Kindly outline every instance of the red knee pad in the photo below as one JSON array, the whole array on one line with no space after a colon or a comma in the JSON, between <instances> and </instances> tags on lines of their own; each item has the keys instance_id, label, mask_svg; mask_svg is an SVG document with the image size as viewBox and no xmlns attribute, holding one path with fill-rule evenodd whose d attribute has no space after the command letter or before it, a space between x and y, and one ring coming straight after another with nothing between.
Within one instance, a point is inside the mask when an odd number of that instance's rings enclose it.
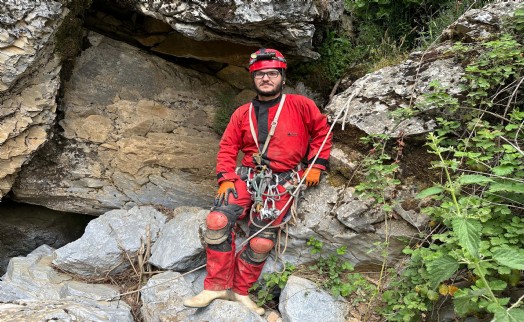
<instances>
[{"instance_id":1,"label":"red knee pad","mask_svg":"<svg viewBox=\"0 0 524 322\"><path fill-rule=\"evenodd\" d=\"M274 246L274 242L272 240L264 238L256 237L254 237L254 238L250 240L250 246L252 250L256 253L262 254L263 253L268 253L272 250Z\"/></svg>"},{"instance_id":2,"label":"red knee pad","mask_svg":"<svg viewBox=\"0 0 524 322\"><path fill-rule=\"evenodd\" d=\"M226 215L220 212L213 211L208 214L208 215L206 219L206 225L208 229L215 230L219 230L225 228L228 223L228 219Z\"/></svg>"}]
</instances>

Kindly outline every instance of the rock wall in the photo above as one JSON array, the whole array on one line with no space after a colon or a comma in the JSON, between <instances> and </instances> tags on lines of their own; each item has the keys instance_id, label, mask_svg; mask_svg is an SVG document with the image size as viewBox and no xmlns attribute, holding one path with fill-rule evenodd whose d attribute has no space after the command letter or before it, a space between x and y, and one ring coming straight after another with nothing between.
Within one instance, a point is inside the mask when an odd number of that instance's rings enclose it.
<instances>
[{"instance_id":1,"label":"rock wall","mask_svg":"<svg viewBox=\"0 0 524 322\"><path fill-rule=\"evenodd\" d=\"M208 205L215 183L214 166L219 136L210 129L217 105L216 96L232 91L228 84L208 75L167 62L128 45L91 32L89 37L90 47L78 58L70 79L64 86L63 111L64 115L55 139L49 142L22 172L13 188L14 198L19 201L43 205L52 209L94 214L101 213L111 209L128 208L138 204L150 204L161 205L171 208L178 205Z\"/></svg>"},{"instance_id":2,"label":"rock wall","mask_svg":"<svg viewBox=\"0 0 524 322\"><path fill-rule=\"evenodd\" d=\"M56 117L56 102L60 81L59 73L61 67L59 57L54 54L55 43L54 36L67 11L59 2L5 1L0 4L0 11L3 15L0 19L0 163L0 196L5 195L10 189L20 169L47 140Z\"/></svg>"},{"instance_id":3,"label":"rock wall","mask_svg":"<svg viewBox=\"0 0 524 322\"><path fill-rule=\"evenodd\" d=\"M166 22L175 30L185 36L199 41L224 40L234 44L240 44L254 46L264 46L269 43L278 48L289 48L288 52L299 57L316 58L319 54L313 51L312 40L315 30L315 23L322 21L339 20L343 10L343 1L316 1L312 0L296 1L196 1L189 2L183 1L157 1L136 0L126 1L128 5L145 14ZM250 52L238 53L243 57Z\"/></svg>"}]
</instances>

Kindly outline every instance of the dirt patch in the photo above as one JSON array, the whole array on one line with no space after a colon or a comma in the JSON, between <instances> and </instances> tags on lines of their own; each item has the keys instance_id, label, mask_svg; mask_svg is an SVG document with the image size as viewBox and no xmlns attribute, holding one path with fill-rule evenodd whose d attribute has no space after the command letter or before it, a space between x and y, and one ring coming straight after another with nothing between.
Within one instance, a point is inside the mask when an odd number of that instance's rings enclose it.
<instances>
[{"instance_id":1,"label":"dirt patch","mask_svg":"<svg viewBox=\"0 0 524 322\"><path fill-rule=\"evenodd\" d=\"M347 125L344 130L341 129L341 125L338 124L334 126L333 133L333 142L339 143L344 145L351 149L359 152L362 154L366 154L369 150L369 146L361 141L361 138L367 136L365 132L352 125Z\"/></svg>"},{"instance_id":2,"label":"dirt patch","mask_svg":"<svg viewBox=\"0 0 524 322\"><path fill-rule=\"evenodd\" d=\"M405 143L403 152L399 162L400 170L400 178L404 184L408 184L415 185L419 190L424 189L430 186L435 182L440 182L440 170L431 168L431 163L438 160L436 156L427 152L428 147L424 145L426 141L414 140L406 140Z\"/></svg>"},{"instance_id":3,"label":"dirt patch","mask_svg":"<svg viewBox=\"0 0 524 322\"><path fill-rule=\"evenodd\" d=\"M440 170L431 168L431 163L437 160L437 157L427 152L428 149L424 136L407 138L400 140L392 138L385 145L384 152L392 158L391 162L397 161L399 165L399 172L398 177L406 186L414 186L417 190L421 190L430 186L435 182L440 182ZM369 155L373 148L370 144L363 143L361 139L368 135L354 126L348 126L344 131L337 125L334 132L333 141L343 146L342 148L352 161L358 162L364 156ZM347 177L344 173L339 173L336 170L332 179L336 184L340 181L338 176ZM352 185L358 184L363 178L358 178L358 175L353 175Z\"/></svg>"}]
</instances>

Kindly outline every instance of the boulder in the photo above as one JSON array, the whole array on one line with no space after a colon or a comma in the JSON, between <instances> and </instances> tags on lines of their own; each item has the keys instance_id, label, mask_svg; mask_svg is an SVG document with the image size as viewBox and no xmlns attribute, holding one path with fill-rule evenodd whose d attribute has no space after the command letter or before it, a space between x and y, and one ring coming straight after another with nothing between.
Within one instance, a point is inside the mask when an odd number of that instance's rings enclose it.
<instances>
[{"instance_id":1,"label":"boulder","mask_svg":"<svg viewBox=\"0 0 524 322\"><path fill-rule=\"evenodd\" d=\"M182 303L184 299L196 295L191 291L191 286L180 273L168 271L152 276L144 287L141 292L142 305L141 312L145 322L162 321L167 321L174 317L180 321L189 315L194 314L197 309L184 307Z\"/></svg>"},{"instance_id":2,"label":"boulder","mask_svg":"<svg viewBox=\"0 0 524 322\"><path fill-rule=\"evenodd\" d=\"M104 322L109 321L133 322L130 307L121 301L108 301L108 299L117 298L119 293L116 287L103 284L86 283L74 280L71 276L55 271L51 264L54 249L44 244L25 257L16 257L11 259L6 273L0 282L0 321L30 321L51 320L55 319Z\"/></svg>"},{"instance_id":3,"label":"boulder","mask_svg":"<svg viewBox=\"0 0 524 322\"><path fill-rule=\"evenodd\" d=\"M11 303L0 303L0 320L5 321L79 321L102 322L133 322L134 320L130 312L125 312L113 310L107 310L97 307L83 305L77 302L66 300L55 301L49 300L45 301L25 300L21 300Z\"/></svg>"},{"instance_id":4,"label":"boulder","mask_svg":"<svg viewBox=\"0 0 524 322\"><path fill-rule=\"evenodd\" d=\"M349 306L346 300L339 296L335 298L325 291L321 289L314 283L306 279L294 276L290 276L279 298L279 310L284 321L289 322L315 321L336 322L347 322L346 317L349 312Z\"/></svg>"},{"instance_id":5,"label":"boulder","mask_svg":"<svg viewBox=\"0 0 524 322\"><path fill-rule=\"evenodd\" d=\"M194 321L206 321L227 322L232 321L263 322L265 320L239 303L225 300L214 300L208 307L197 309L184 307L182 303L184 299L196 294L191 290L191 286L180 273L166 272L154 276L148 282L141 293L143 304L141 311L145 322L176 320L185 322Z\"/></svg>"},{"instance_id":6,"label":"boulder","mask_svg":"<svg viewBox=\"0 0 524 322\"><path fill-rule=\"evenodd\" d=\"M329 115L331 121L354 126L368 134L388 134L394 136L412 136L426 133L432 131L436 126L432 115L424 115L401 120L393 117L390 113L396 110L412 106L422 100L423 94L430 91L430 82L437 81L453 96L460 98L463 93L458 85L464 73L462 66L446 53L456 41L470 42L486 41L503 31L504 18L512 16L514 12L519 5L518 1L505 1L498 3L491 4L483 8L468 11L444 31L436 44L424 52L412 52L407 60L398 65L386 67L369 74L354 82L349 88L337 95L333 99L326 107L326 111Z\"/></svg>"},{"instance_id":7,"label":"boulder","mask_svg":"<svg viewBox=\"0 0 524 322\"><path fill-rule=\"evenodd\" d=\"M183 207L179 207L172 212L174 218L167 222L159 232L159 236L151 249L151 256L148 263L165 270L186 271L205 264L205 249L199 233L204 223L209 210L199 208Z\"/></svg>"},{"instance_id":8,"label":"boulder","mask_svg":"<svg viewBox=\"0 0 524 322\"><path fill-rule=\"evenodd\" d=\"M58 249L54 253L53 264L62 270L82 276L101 277L118 273L131 266L130 261L135 260L141 247L146 247L149 239L153 244L166 220L166 216L150 206L137 207L127 210L113 210L91 221L86 228L84 234L81 238Z\"/></svg>"}]
</instances>

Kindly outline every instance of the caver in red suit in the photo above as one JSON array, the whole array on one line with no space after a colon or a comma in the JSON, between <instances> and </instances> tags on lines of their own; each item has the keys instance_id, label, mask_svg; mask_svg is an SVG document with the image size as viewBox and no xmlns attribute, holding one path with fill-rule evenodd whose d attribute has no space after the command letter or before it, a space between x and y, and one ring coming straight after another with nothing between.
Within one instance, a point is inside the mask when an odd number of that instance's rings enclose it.
<instances>
[{"instance_id":1,"label":"caver in red suit","mask_svg":"<svg viewBox=\"0 0 524 322\"><path fill-rule=\"evenodd\" d=\"M281 53L272 49L262 49L251 55L250 70L258 95L253 101L239 107L233 114L220 142L220 147L217 158L217 178L220 186L214 208L207 217L205 239L207 243L207 275L204 282L204 292L183 303L187 306L196 307L206 306L215 298L231 298L240 302L261 315L265 311L249 299L248 290L259 277L265 262L275 243L279 225L291 206L290 195L283 186L303 160L308 160L308 167L318 153L313 169L307 173L306 182L308 186L318 184L321 170L326 170L331 148L331 134L327 139L329 128L326 117L322 115L313 101L303 96L291 94L282 95L282 87L285 81L286 62ZM235 255L235 235L234 230L237 220L245 218L249 214L253 201L246 184L247 169L255 169L256 166L266 166L280 176L277 189L283 194L274 204L280 213L270 226L250 240L239 253ZM271 221L260 219L255 212L253 219L256 225L249 223L249 237ZM241 170L237 170L237 157L240 151L244 153ZM278 120L273 136L269 135L272 124L278 114ZM232 295L225 294L228 289L233 290ZM268 136L271 136L264 151ZM300 176L304 171L298 170ZM258 154L261 158L254 158Z\"/></svg>"}]
</instances>

